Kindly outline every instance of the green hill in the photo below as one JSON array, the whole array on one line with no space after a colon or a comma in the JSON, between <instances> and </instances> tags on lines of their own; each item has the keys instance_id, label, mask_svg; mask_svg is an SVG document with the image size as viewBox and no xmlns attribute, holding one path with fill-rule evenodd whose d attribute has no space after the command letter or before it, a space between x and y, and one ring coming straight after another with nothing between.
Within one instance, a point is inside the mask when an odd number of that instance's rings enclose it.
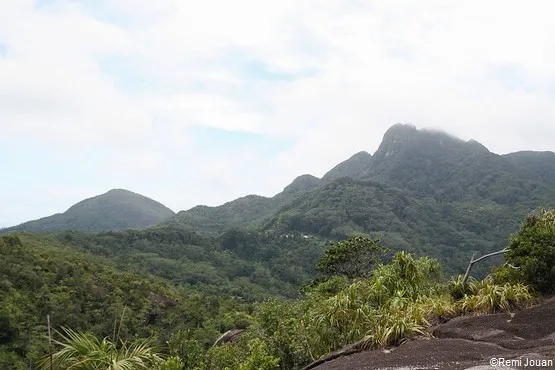
<instances>
[{"instance_id":1,"label":"green hill","mask_svg":"<svg viewBox=\"0 0 555 370\"><path fill-rule=\"evenodd\" d=\"M16 231L51 232L68 230L91 231L97 231L120 230L132 228L142 228L154 225L174 215L174 212L160 203L141 195L122 189L113 189L104 194L84 200L72 206L65 212L0 230L1 234Z\"/></svg>"},{"instance_id":2,"label":"green hill","mask_svg":"<svg viewBox=\"0 0 555 370\"><path fill-rule=\"evenodd\" d=\"M260 226L262 221L269 217L278 209L302 194L318 186L320 180L316 177L309 175L303 175L298 177L280 193L271 198L254 195L249 195L226 203L220 206L215 207L203 206L197 206L189 210L178 212L175 216L168 219L161 223L160 226L179 227L215 236L220 234L229 229L234 228L246 228L255 229Z\"/></svg>"},{"instance_id":3,"label":"green hill","mask_svg":"<svg viewBox=\"0 0 555 370\"><path fill-rule=\"evenodd\" d=\"M520 220L530 211L540 206L551 207L555 205L555 153L520 152L502 156L495 154L474 140L464 141L443 132L418 130L414 126L397 124L388 129L381 144L374 154L360 152L334 167L320 179L310 175L301 175L274 197L249 195L216 207L198 206L172 216L172 212L156 202L129 192L118 190L78 203L63 214L25 224L4 231L20 230L43 231L76 230L90 231L141 228L156 224L158 228L180 230L206 236L211 240L207 245L222 248L242 258L262 264L273 273L287 270L287 281L294 285L310 275L310 267L318 259L323 241L343 238L354 233L362 233L380 237L386 245L394 249L407 249L439 258L450 272L461 271L473 252L483 253L497 249L505 243L509 234L517 230ZM315 242L305 246L308 250L304 253L287 239L288 234ZM292 252L305 255L297 265L300 277L292 278L294 269L283 267L296 264ZM161 254L167 245L149 241Z\"/></svg>"},{"instance_id":4,"label":"green hill","mask_svg":"<svg viewBox=\"0 0 555 370\"><path fill-rule=\"evenodd\" d=\"M247 300L251 300L274 295L293 297L297 295L299 285L310 280L313 274L314 260L319 254L303 258L308 252L300 249L314 250L312 240L301 242L292 240L288 241L269 235L262 238L252 233L230 230L216 238L204 236L183 229L166 227L137 230L114 231L101 233L65 232L49 235L59 242L74 249L104 258L141 273L151 274L165 279L181 286L195 289L199 287L214 294L240 296ZM293 262L296 272L295 276L286 272ZM292 253L297 253L296 260L286 259ZM325 247L317 243L319 253Z\"/></svg>"}]
</instances>

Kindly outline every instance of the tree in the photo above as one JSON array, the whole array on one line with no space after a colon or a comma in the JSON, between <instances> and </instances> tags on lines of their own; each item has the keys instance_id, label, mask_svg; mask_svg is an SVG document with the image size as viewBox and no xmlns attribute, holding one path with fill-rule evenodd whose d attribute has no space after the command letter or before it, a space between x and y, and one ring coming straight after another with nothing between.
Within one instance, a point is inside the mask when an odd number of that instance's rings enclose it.
<instances>
[{"instance_id":1,"label":"tree","mask_svg":"<svg viewBox=\"0 0 555 370\"><path fill-rule=\"evenodd\" d=\"M379 239L372 239L365 236L356 235L342 241L332 242L325 252L324 255L317 265L317 270L322 273L329 276L338 275L343 275L350 279L361 278L365 278L370 276L374 267L382 261L388 249L378 245Z\"/></svg>"},{"instance_id":2,"label":"tree","mask_svg":"<svg viewBox=\"0 0 555 370\"><path fill-rule=\"evenodd\" d=\"M555 209L549 210L542 209L533 212L526 217L518 233L511 237L508 247L508 252L504 255L509 265L501 268L496 271L496 277L511 280L520 280L529 284L536 288L540 293L549 294L555 293Z\"/></svg>"}]
</instances>

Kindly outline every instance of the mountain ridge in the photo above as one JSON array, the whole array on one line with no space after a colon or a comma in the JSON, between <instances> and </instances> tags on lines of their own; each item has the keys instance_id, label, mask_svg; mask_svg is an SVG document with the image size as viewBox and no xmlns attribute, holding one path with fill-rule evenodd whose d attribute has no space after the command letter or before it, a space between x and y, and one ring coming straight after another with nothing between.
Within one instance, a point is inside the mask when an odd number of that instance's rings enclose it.
<instances>
[{"instance_id":1,"label":"mountain ridge","mask_svg":"<svg viewBox=\"0 0 555 370\"><path fill-rule=\"evenodd\" d=\"M286 192L296 181L272 198L263 198L250 206L245 197L211 209L212 222L218 218L218 213L229 213L236 202L242 202L242 208L258 210L232 222L224 222L209 231L215 236L231 228L281 235L295 233L327 239L342 239L353 234L364 234L380 238L388 248L408 250L438 258L453 273L464 267L472 253L486 253L503 247L508 235L517 231L521 220L529 212L539 207L555 206L555 184L541 176L544 168L555 168L555 154L503 156L491 152L476 140L465 141L443 132L431 130L418 130L413 126L398 124L389 129L377 151L372 156L367 152L359 152L334 167L318 181L314 177L300 176L312 180L311 186L301 187L293 194ZM183 211L175 217L184 220L183 215L194 218L189 211ZM202 223L196 221L195 230L204 231Z\"/></svg>"},{"instance_id":2,"label":"mountain ridge","mask_svg":"<svg viewBox=\"0 0 555 370\"><path fill-rule=\"evenodd\" d=\"M441 229L454 240L474 240L481 250L493 249L494 240L488 236L485 240L484 221L495 227L491 233L499 237L515 231L519 219L534 208L555 202L555 153L526 151L500 155L491 152L476 140L465 141L447 133L435 130L419 129L412 125L396 124L387 130L379 147L373 155L361 150L331 169L320 179L308 174L299 176L272 198L251 194L214 207L200 206L170 214L149 225L104 225L104 229L88 228L93 231L104 231L122 229L129 227L176 227L216 236L230 229L268 230L277 229L281 232L292 230L328 237L341 238L355 231L385 236L392 225L401 225L391 238L401 245L447 244L435 237L428 237L424 234L436 235ZM377 208L371 206L374 199L365 197L377 190L376 186L391 188L381 196L398 198ZM439 228L419 223L418 218L437 223L447 220L452 225ZM65 225L63 213L49 218L54 224ZM415 208L410 210L394 209L400 204L405 204L408 200ZM66 211L83 209L83 204L79 202ZM464 250L470 248L470 244L452 242ZM0 230L4 232L25 229L17 227ZM104 195L117 194L121 189L113 189ZM356 194L362 198L357 202L351 201ZM464 235L461 227L472 231ZM32 226L33 221L19 226ZM374 224L367 220L383 220ZM414 217L414 212L421 213L420 217ZM478 212L474 219L468 215ZM495 212L503 212L495 218ZM444 231L454 228L459 231Z\"/></svg>"}]
</instances>

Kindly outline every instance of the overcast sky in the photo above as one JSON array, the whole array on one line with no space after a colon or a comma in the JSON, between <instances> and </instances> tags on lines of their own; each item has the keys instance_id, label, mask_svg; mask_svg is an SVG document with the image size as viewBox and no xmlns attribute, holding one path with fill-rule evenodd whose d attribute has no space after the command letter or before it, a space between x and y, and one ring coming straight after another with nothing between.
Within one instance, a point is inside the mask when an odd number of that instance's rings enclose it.
<instances>
[{"instance_id":1,"label":"overcast sky","mask_svg":"<svg viewBox=\"0 0 555 370\"><path fill-rule=\"evenodd\" d=\"M497 154L521 150L555 150L555 26L552 1L394 0L367 1L333 0L0 0L0 226L7 226L66 210L77 201L117 188L125 188L158 200L176 211L199 204L216 205L250 193L272 196L303 172L320 176L340 161L363 149L373 154L388 127L398 122L412 123L419 128L442 129L464 139L475 138Z\"/></svg>"}]
</instances>

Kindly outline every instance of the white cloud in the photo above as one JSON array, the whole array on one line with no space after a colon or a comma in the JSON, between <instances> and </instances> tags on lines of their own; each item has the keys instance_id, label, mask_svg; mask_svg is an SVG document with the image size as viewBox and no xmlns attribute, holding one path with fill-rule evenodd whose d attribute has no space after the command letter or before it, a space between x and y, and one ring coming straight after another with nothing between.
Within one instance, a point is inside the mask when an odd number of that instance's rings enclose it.
<instances>
[{"instance_id":1,"label":"white cloud","mask_svg":"<svg viewBox=\"0 0 555 370\"><path fill-rule=\"evenodd\" d=\"M173 119L177 119L185 125L190 124L206 126L232 131L256 132L260 131L260 125L263 118L259 114L241 111L242 107L234 101L221 96L196 93L198 94L177 94L153 99L151 107L154 111L164 116L169 120Z\"/></svg>"},{"instance_id":2,"label":"white cloud","mask_svg":"<svg viewBox=\"0 0 555 370\"><path fill-rule=\"evenodd\" d=\"M552 21L552 2L538 0L533 2L428 0L416 2L399 0L378 2L359 0L254 1L102 0L94 2L51 0L39 8L33 1L0 1L0 43L5 44L6 56L0 56L0 127L3 137L24 142L30 137L52 146L63 157L85 148L99 151L95 168L106 171L105 187L126 187L158 197L175 209L186 208L198 203L215 204L249 192L270 195L284 187L292 178L305 172L321 175L338 162L360 150L375 151L386 128L397 122L411 122L420 127L440 128L466 139L475 138L497 153L526 149L553 150L555 107L555 25ZM268 158L251 146L235 151L196 144L192 126L205 126L231 131L256 133L273 138L287 138L295 144ZM112 56L123 63L116 72L105 67ZM55 209L40 206L30 218L50 213ZM259 62L267 71L249 70L248 60ZM64 180L51 178L46 186L61 187ZM144 79L140 89L132 86ZM66 165L62 158L54 166Z\"/></svg>"}]
</instances>

